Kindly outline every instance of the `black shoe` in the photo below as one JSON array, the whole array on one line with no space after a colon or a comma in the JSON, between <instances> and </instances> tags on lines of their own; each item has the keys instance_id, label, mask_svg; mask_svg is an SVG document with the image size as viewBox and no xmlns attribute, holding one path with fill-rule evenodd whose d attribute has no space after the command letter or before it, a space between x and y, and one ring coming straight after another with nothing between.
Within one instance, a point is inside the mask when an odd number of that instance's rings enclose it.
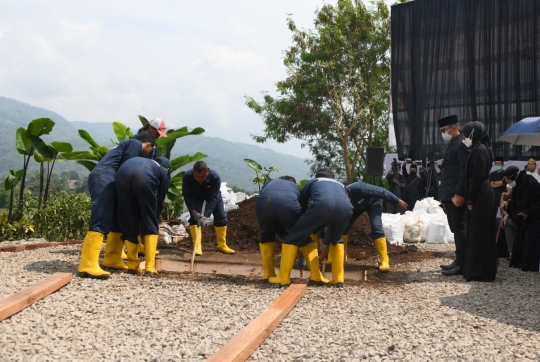
<instances>
[{"instance_id":1,"label":"black shoe","mask_svg":"<svg viewBox=\"0 0 540 362\"><path fill-rule=\"evenodd\" d=\"M462 275L463 273L463 272L460 266L456 266L451 269L442 271L442 275L447 276Z\"/></svg>"},{"instance_id":2,"label":"black shoe","mask_svg":"<svg viewBox=\"0 0 540 362\"><path fill-rule=\"evenodd\" d=\"M445 270L449 270L454 268L456 266L456 262L454 261L450 264L446 264L440 265L441 268Z\"/></svg>"}]
</instances>

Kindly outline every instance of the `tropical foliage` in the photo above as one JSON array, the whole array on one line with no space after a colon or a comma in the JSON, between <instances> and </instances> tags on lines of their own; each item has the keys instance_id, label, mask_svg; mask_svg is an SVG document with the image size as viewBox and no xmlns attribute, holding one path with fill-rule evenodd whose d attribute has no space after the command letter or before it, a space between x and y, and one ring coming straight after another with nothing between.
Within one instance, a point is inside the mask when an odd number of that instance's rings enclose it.
<instances>
[{"instance_id":1,"label":"tropical foliage","mask_svg":"<svg viewBox=\"0 0 540 362\"><path fill-rule=\"evenodd\" d=\"M253 160L249 159L244 159L244 162L251 168L255 171L256 175L257 176L253 179L253 183L258 185L259 191L259 193L261 189L261 185L263 185L267 182L271 180L270 173L276 171L278 171L278 169L274 167L268 167L270 168L265 167L263 168L260 164ZM264 169L266 173L263 172Z\"/></svg>"}]
</instances>

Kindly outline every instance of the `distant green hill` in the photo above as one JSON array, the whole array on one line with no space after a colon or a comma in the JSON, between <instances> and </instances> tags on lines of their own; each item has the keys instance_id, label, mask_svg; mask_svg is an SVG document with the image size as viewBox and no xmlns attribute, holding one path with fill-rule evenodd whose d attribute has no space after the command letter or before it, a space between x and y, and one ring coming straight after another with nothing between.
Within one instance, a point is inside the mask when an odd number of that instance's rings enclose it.
<instances>
[{"instance_id":1,"label":"distant green hill","mask_svg":"<svg viewBox=\"0 0 540 362\"><path fill-rule=\"evenodd\" d=\"M254 160L265 167L275 166L280 171L271 173L272 179L287 174L295 177L297 181L309 178L309 168L304 159L289 155L282 154L259 146L233 142L218 138L207 137L202 136L190 136L178 139L173 150L173 157L200 152L209 155L205 160L212 169L216 170L226 184L252 192L257 191L257 186L252 183L256 173L244 163L243 158L249 158ZM3 130L0 134L0 177L4 176L11 169L17 170L22 168L23 157L15 150L15 133L17 128L26 127L31 120L44 117L52 119L55 123L52 134L43 138L48 142L55 141L71 142L75 150L88 150L88 144L79 137L77 129L85 129L100 144L111 147L111 139L116 139L111 123L70 122L54 112L0 96L0 124ZM57 162L54 171L58 172L76 170L82 175L87 175L87 171L83 167L70 162ZM37 170L37 164L31 160L31 170ZM189 164L183 169L188 169L193 165ZM137 128L131 131L136 132ZM195 127L198 125L189 125Z\"/></svg>"},{"instance_id":2,"label":"distant green hill","mask_svg":"<svg viewBox=\"0 0 540 362\"><path fill-rule=\"evenodd\" d=\"M269 175L274 178L284 175L290 175L299 180L309 178L309 167L302 158L283 154L259 146L233 142L222 139L200 135L198 136L189 136L178 139L172 153L172 158L188 154L192 155L199 151L209 156L204 159L210 167L219 173L223 182L227 182L228 186L234 186L252 192L258 191L258 187L251 182L257 174L244 163L245 158L253 159L264 167L274 166L280 170ZM105 123L71 122L77 129L86 129L99 142L106 143L109 139L115 139L111 124ZM182 168L183 171L191 168L192 163ZM132 129L132 133L138 131Z\"/></svg>"}]
</instances>

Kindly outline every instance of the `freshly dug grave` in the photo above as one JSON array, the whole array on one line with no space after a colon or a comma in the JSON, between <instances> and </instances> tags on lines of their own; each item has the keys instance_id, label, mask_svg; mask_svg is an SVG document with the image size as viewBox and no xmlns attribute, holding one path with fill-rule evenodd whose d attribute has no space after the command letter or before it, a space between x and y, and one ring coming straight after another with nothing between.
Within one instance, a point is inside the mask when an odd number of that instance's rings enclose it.
<instances>
[{"instance_id":1,"label":"freshly dug grave","mask_svg":"<svg viewBox=\"0 0 540 362\"><path fill-rule=\"evenodd\" d=\"M259 253L259 247L257 239L259 234L259 228L255 213L255 198L251 198L238 203L239 209L228 212L227 245L238 253ZM378 253L369 234L371 230L368 216L365 212L356 222L349 232L348 257L347 263L376 266ZM419 251L415 245L396 246L388 244L388 251L392 265L441 257L438 252ZM214 227L209 226L202 229L202 243L203 251L212 252L217 251ZM192 252L191 238L185 238L177 243L176 247L181 252ZM282 238L276 237L276 256L280 254ZM179 220L168 220L169 225L179 224Z\"/></svg>"}]
</instances>

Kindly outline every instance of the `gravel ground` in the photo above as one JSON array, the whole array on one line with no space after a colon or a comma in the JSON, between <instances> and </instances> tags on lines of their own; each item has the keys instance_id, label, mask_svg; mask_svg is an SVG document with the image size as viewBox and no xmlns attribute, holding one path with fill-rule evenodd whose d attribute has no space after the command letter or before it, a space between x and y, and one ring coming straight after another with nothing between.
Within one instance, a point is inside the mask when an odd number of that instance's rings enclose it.
<instances>
[{"instance_id":1,"label":"gravel ground","mask_svg":"<svg viewBox=\"0 0 540 362\"><path fill-rule=\"evenodd\" d=\"M540 361L540 274L511 269L502 261L495 283L466 282L460 277L440 277L439 263L449 261L453 245L420 245L419 249L445 252L448 259L433 259L415 263L393 266L389 274L370 273L367 282L343 288L310 288L294 309L252 355L248 361L354 361L363 359L374 361ZM202 361L209 357L267 307L284 290L267 286L258 280L228 277L163 273L157 278L131 276L123 273L117 273L105 282L74 277L72 282L51 295L0 323L0 361ZM76 272L81 245L73 245L11 253L0 253L1 276L0 281L0 298L4 298L56 272Z\"/></svg>"}]
</instances>

